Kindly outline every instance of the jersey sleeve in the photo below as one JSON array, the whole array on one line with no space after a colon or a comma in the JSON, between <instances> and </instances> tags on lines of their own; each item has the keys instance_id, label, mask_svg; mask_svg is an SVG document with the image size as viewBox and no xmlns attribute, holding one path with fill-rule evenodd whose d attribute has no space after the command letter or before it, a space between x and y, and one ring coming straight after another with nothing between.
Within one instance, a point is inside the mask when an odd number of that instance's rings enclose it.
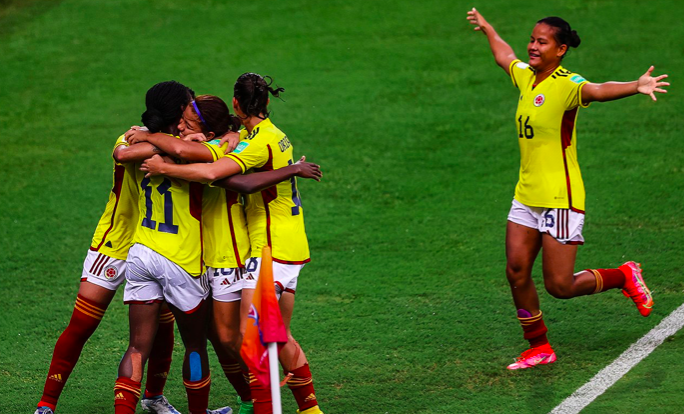
<instances>
[{"instance_id":1,"label":"jersey sleeve","mask_svg":"<svg viewBox=\"0 0 684 414\"><path fill-rule=\"evenodd\" d=\"M213 161L216 161L221 158L225 156L225 150L227 146L227 143L222 146L219 146L220 141L219 139L215 139L207 142L201 142L208 148L212 154Z\"/></svg>"},{"instance_id":2,"label":"jersey sleeve","mask_svg":"<svg viewBox=\"0 0 684 414\"><path fill-rule=\"evenodd\" d=\"M509 67L509 72L513 85L519 89L524 90L528 85L534 75L534 71L527 63L523 62L519 59L514 59L511 63Z\"/></svg>"},{"instance_id":3,"label":"jersey sleeve","mask_svg":"<svg viewBox=\"0 0 684 414\"><path fill-rule=\"evenodd\" d=\"M563 87L566 98L566 110L570 110L580 106L585 108L589 106L589 104L583 104L581 97L582 87L589 82L580 75L575 73L572 73L563 80Z\"/></svg>"},{"instance_id":4,"label":"jersey sleeve","mask_svg":"<svg viewBox=\"0 0 684 414\"><path fill-rule=\"evenodd\" d=\"M245 140L241 141L233 152L225 155L227 157L235 161L240 167L242 174L255 167L262 167L269 159L268 149L263 140L256 139L254 140Z\"/></svg>"},{"instance_id":5,"label":"jersey sleeve","mask_svg":"<svg viewBox=\"0 0 684 414\"><path fill-rule=\"evenodd\" d=\"M126 141L125 136L125 134L123 134L119 137L118 137L113 148L112 153L112 157L114 157L114 153L118 147L123 146L129 147L127 146L131 145ZM114 159L115 164L120 165L124 165L122 164L117 162L115 158Z\"/></svg>"}]
</instances>

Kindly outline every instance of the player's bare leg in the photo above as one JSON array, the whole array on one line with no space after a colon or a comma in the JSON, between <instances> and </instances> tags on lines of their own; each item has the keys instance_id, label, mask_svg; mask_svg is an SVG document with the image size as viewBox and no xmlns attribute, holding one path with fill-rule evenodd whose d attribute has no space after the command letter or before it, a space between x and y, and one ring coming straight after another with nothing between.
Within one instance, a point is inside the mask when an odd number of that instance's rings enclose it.
<instances>
[{"instance_id":1,"label":"player's bare leg","mask_svg":"<svg viewBox=\"0 0 684 414\"><path fill-rule=\"evenodd\" d=\"M251 392L249 387L248 370L240 355L240 347L242 343L241 320L242 301L222 302L214 300L213 305L212 325L209 334L209 339L217 355L223 371L225 375L239 396L241 413L248 411L252 404Z\"/></svg>"},{"instance_id":2,"label":"player's bare leg","mask_svg":"<svg viewBox=\"0 0 684 414\"><path fill-rule=\"evenodd\" d=\"M514 302L517 309L523 309L533 315L537 315L540 310L539 300L535 285L532 279L531 275L534 262L541 248L541 235L538 230L508 221L506 235L506 254L507 260L506 273L510 286Z\"/></svg>"},{"instance_id":3,"label":"player's bare leg","mask_svg":"<svg viewBox=\"0 0 684 414\"><path fill-rule=\"evenodd\" d=\"M37 407L46 407L54 411L64 387L79 358L85 344L97 328L105 312L117 292L83 280L80 285L75 306L69 324L60 336L55 345L42 396Z\"/></svg>"},{"instance_id":4,"label":"player's bare leg","mask_svg":"<svg viewBox=\"0 0 684 414\"><path fill-rule=\"evenodd\" d=\"M594 293L596 286L596 279L594 275L591 271L582 271L575 274L574 270L578 245L564 244L558 241L548 234L543 234L542 238L543 250L542 248L544 282L547 291L556 298L563 299L568 299L579 296L588 295Z\"/></svg>"},{"instance_id":5,"label":"player's bare leg","mask_svg":"<svg viewBox=\"0 0 684 414\"><path fill-rule=\"evenodd\" d=\"M135 413L141 390L141 382L145 364L148 358L155 340L161 303L154 302L145 304L129 304L129 327L130 331L129 346L119 365L118 376L114 389L115 393L115 414L131 414Z\"/></svg>"},{"instance_id":6,"label":"player's bare leg","mask_svg":"<svg viewBox=\"0 0 684 414\"><path fill-rule=\"evenodd\" d=\"M208 361L207 346L207 339L211 306L211 301L203 300L189 315L169 303L169 307L173 313L182 339L185 347L185 355L183 363L183 377L188 399L188 406L190 414L205 413L207 409L211 380Z\"/></svg>"},{"instance_id":7,"label":"player's bare leg","mask_svg":"<svg viewBox=\"0 0 684 414\"><path fill-rule=\"evenodd\" d=\"M527 368L532 366L554 362L556 357L548 342L546 335L547 329L544 323L537 292L531 276L532 268L542 244L541 234L537 230L509 221L507 225L506 242L506 248L507 262L506 273L517 310L517 317L523 329L525 339L529 341L530 349L524 351L514 363L508 366L510 370Z\"/></svg>"}]
</instances>

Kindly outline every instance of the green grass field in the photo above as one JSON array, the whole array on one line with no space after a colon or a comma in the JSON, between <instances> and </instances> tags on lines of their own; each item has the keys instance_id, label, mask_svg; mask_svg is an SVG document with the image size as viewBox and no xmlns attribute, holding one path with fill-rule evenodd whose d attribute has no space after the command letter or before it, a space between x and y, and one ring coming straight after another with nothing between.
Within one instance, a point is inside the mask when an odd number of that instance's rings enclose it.
<instances>
[{"instance_id":1,"label":"green grass field","mask_svg":"<svg viewBox=\"0 0 684 414\"><path fill-rule=\"evenodd\" d=\"M310 359L319 401L326 414L377 413L547 413L684 302L684 212L683 75L684 3L673 0L636 1L478 2L425 0L229 2L216 0L0 1L0 289L2 297L0 329L0 413L32 413L39 400L54 344L70 318L86 251L111 187L111 148L117 136L141 118L146 90L159 81L173 79L228 100L236 77L247 70L270 75L285 89L284 102L274 100L272 119L291 138L297 154L323 165L323 182L300 182L313 258L300 277L293 330ZM595 105L580 114L578 127L579 155L587 191L586 245L580 248L576 269L616 266L627 260L640 260L657 303L652 316L645 320L618 291L563 302L540 293L558 363L538 369L512 373L503 368L525 347L504 274L504 230L520 162L513 120L518 93L492 59L484 36L473 32L464 15L476 5L522 58L534 22L550 14L565 17L582 36L582 45L565 59L565 66L593 81L634 80L654 63L657 73L669 73L673 86L656 104L643 96ZM586 413L681 413L684 409L684 335L680 331L586 409ZM127 313L119 292L100 326L87 345L58 405L58 413L111 413L116 370L128 342ZM182 412L188 410L181 377L182 346L179 341L166 393ZM231 404L235 397L214 358L211 406ZM295 413L294 399L284 389L284 413ZM533 275L542 287L540 266Z\"/></svg>"}]
</instances>

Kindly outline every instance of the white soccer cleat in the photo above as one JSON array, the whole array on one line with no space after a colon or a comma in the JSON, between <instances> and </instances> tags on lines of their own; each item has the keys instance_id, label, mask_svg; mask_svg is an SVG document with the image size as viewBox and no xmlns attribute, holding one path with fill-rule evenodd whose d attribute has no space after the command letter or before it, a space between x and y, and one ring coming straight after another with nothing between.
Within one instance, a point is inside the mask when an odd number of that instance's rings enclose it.
<instances>
[{"instance_id":1,"label":"white soccer cleat","mask_svg":"<svg viewBox=\"0 0 684 414\"><path fill-rule=\"evenodd\" d=\"M228 406L227 406L214 410L207 410L207 414L232 414L233 412L232 408Z\"/></svg>"},{"instance_id":2,"label":"white soccer cleat","mask_svg":"<svg viewBox=\"0 0 684 414\"><path fill-rule=\"evenodd\" d=\"M182 414L174 408L169 402L165 396L162 395L154 398L145 398L141 399L140 404L143 410L153 413L158 414Z\"/></svg>"},{"instance_id":3,"label":"white soccer cleat","mask_svg":"<svg viewBox=\"0 0 684 414\"><path fill-rule=\"evenodd\" d=\"M54 414L53 410L48 407L38 407L34 413L35 414Z\"/></svg>"}]
</instances>

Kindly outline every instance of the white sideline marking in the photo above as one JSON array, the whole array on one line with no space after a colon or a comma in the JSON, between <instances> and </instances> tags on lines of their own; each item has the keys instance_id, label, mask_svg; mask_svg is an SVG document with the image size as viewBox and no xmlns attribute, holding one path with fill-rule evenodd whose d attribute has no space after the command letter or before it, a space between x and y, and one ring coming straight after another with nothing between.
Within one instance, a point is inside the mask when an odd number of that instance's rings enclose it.
<instances>
[{"instance_id":1,"label":"white sideline marking","mask_svg":"<svg viewBox=\"0 0 684 414\"><path fill-rule=\"evenodd\" d=\"M664 319L657 326L631 346L612 363L600 371L587 383L576 391L550 412L550 414L577 414L615 383L668 338L673 335L684 326L684 303Z\"/></svg>"}]
</instances>

